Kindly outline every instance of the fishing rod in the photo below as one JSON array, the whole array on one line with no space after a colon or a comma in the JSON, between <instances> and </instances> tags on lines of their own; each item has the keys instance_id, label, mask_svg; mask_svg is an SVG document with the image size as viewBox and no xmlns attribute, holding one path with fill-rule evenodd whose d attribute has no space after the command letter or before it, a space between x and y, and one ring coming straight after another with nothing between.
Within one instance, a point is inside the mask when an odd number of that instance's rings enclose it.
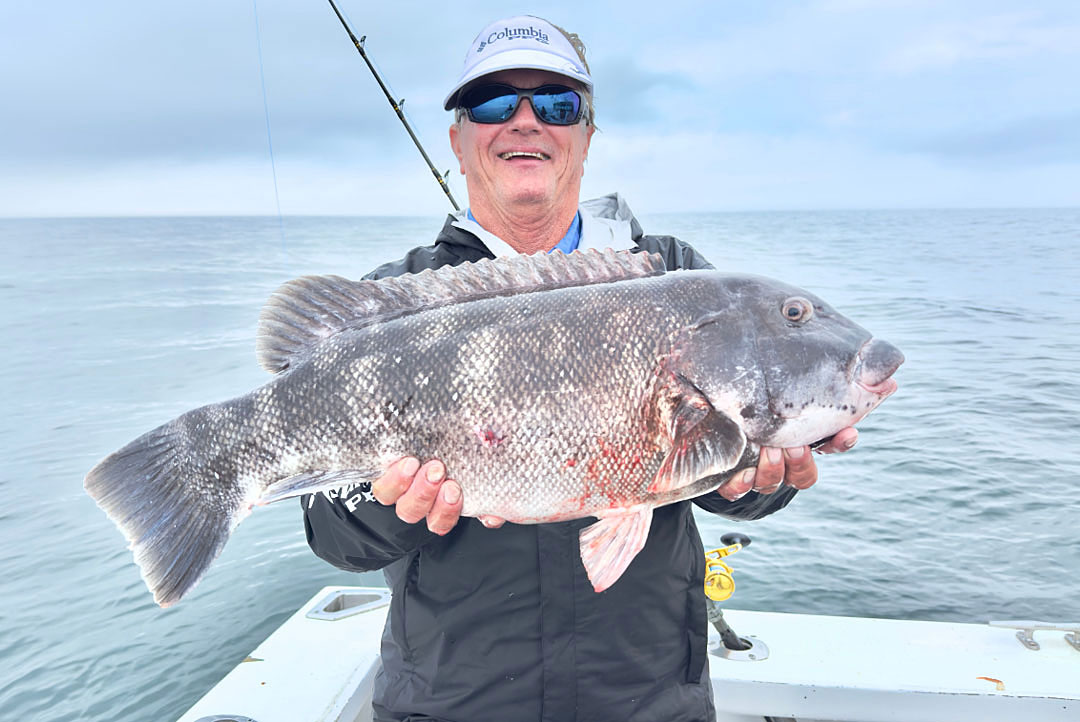
<instances>
[{"instance_id":1,"label":"fishing rod","mask_svg":"<svg viewBox=\"0 0 1080 722\"><path fill-rule=\"evenodd\" d=\"M406 118L403 111L404 98L399 101L395 100L364 49L365 35L358 40L333 0L328 0L329 3L384 94L438 182L452 205L455 211L460 210L446 181L449 171L444 174L440 174L427 154Z\"/></svg>"}]
</instances>

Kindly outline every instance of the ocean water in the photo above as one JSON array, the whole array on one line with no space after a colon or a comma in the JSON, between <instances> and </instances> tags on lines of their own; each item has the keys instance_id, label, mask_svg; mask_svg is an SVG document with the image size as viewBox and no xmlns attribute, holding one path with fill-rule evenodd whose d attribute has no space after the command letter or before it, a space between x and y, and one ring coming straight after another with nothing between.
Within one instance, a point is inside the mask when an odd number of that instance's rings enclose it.
<instances>
[{"instance_id":1,"label":"ocean water","mask_svg":"<svg viewBox=\"0 0 1080 722\"><path fill-rule=\"evenodd\" d=\"M82 475L102 457L143 432L191 408L243 393L267 379L254 360L254 327L261 305L279 283L306 272L356 276L432 238L442 221L434 218L214 218L0 220L0 331L6 350L0 382L0 449L0 718L7 720L173 720L323 584L381 584L381 576L340 573L314 557L305 546L299 505L292 501L259 510L237 530L223 554L194 592L175 608L160 610L146 591L121 535L82 491ZM692 243L720 268L775 276L809 289L905 352L899 392L860 425L861 441L851 453L819 458L820 482L779 514L739 525L712 516L699 519L707 545L735 528L749 534L755 543L731 559L738 586L730 607L857 616L981 622L1002 617L1078 622L1080 446L1076 434L1080 406L1080 209L752 213L642 217L646 230L674 234Z\"/></svg>"}]
</instances>

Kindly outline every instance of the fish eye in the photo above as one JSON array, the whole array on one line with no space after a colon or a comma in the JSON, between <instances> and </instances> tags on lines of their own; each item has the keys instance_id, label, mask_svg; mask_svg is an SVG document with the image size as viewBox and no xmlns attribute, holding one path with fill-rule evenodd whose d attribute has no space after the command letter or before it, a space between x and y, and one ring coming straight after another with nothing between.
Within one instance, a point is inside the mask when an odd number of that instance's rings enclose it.
<instances>
[{"instance_id":1,"label":"fish eye","mask_svg":"<svg viewBox=\"0 0 1080 722\"><path fill-rule=\"evenodd\" d=\"M804 323L812 317L813 313L813 305L806 299L799 297L788 298L783 304L781 309L783 317L788 321L795 323Z\"/></svg>"}]
</instances>

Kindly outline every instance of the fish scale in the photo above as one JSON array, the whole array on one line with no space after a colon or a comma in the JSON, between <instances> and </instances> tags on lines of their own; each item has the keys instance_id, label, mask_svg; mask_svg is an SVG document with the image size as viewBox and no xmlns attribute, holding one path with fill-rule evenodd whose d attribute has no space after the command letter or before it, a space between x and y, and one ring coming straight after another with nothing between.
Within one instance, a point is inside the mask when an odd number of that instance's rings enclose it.
<instances>
[{"instance_id":1,"label":"fish scale","mask_svg":"<svg viewBox=\"0 0 1080 722\"><path fill-rule=\"evenodd\" d=\"M605 480L616 496L630 496L650 481L639 473L628 478L608 452L609 440L643 439L644 419L625 410L643 408L651 370L662 352L660 337L648 346L619 343L619 339L636 337L648 328L658 328L658 319L639 316L632 327L621 314L602 314L592 297L596 289L584 288L546 294L531 304L532 314L497 326L501 303L483 312L446 309L458 322L449 324L438 345L428 349L436 364L434 390L426 406L410 409L437 429L432 446L419 445L399 452L441 458L465 489L465 515L497 514L513 521L548 521L563 517L552 510L553 501L579 498L595 476ZM548 351L561 338L580 337L587 328L593 343L573 357ZM635 444L635 453L654 458L649 473L659 468L661 449ZM386 341L396 348L408 348L408 337L422 329L404 328L403 337ZM578 393L592 384L612 390L602 398ZM465 402L460 408L439 389L443 384ZM490 430L502 440L493 445L482 442L482 431ZM529 478L521 479L518 469L530 469ZM446 444L443 439L457 435L459 443ZM608 501L595 500L599 508L610 506ZM532 329L543 318L543 332ZM567 467L567 458L584 462ZM453 359L449 364L438 363L443 356ZM512 357L504 351L514 347Z\"/></svg>"},{"instance_id":2,"label":"fish scale","mask_svg":"<svg viewBox=\"0 0 1080 722\"><path fill-rule=\"evenodd\" d=\"M285 284L268 303L259 325L259 361L276 375L263 387L233 400L196 409L136 439L89 472L85 487L127 536L148 586L163 606L177 601L196 583L252 506L374 479L402 455L441 459L464 492L464 516L494 515L516 523L540 523L591 516L600 520L581 532L582 563L598 592L615 583L645 542L654 508L711 491L755 460L759 445L802 445L825 437L860 419L896 388L890 379L903 355L805 292L768 279L703 271L664 272L660 257L609 251L498 259L393 279L354 282L336 277L307 277ZM792 308L806 310L805 318L791 319Z\"/></svg>"}]
</instances>

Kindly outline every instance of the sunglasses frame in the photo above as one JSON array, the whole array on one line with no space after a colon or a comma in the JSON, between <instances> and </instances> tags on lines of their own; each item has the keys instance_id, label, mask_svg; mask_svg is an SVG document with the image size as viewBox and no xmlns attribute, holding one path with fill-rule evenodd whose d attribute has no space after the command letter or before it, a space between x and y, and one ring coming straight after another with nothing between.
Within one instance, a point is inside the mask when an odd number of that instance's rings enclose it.
<instances>
[{"instance_id":1,"label":"sunglasses frame","mask_svg":"<svg viewBox=\"0 0 1080 722\"><path fill-rule=\"evenodd\" d=\"M460 95L458 107L465 112L470 121L480 124L493 125L505 123L512 119L518 110L523 99L527 98L537 119L546 124L555 126L566 127L578 124L586 114L586 103L582 92L576 89L562 84L550 83L529 89L518 88L506 83L484 83L472 87ZM473 113L474 108L482 104L477 104L472 107L465 105L466 98L474 92L486 88L505 88L508 92L503 95L516 94L516 100L506 119L485 121L477 119ZM533 98L535 94L545 90L549 91L557 88L558 93L568 92L574 94L578 99L578 110L572 121L565 123L553 122L541 116L537 109ZM502 96L497 95L484 102L488 102Z\"/></svg>"}]
</instances>

